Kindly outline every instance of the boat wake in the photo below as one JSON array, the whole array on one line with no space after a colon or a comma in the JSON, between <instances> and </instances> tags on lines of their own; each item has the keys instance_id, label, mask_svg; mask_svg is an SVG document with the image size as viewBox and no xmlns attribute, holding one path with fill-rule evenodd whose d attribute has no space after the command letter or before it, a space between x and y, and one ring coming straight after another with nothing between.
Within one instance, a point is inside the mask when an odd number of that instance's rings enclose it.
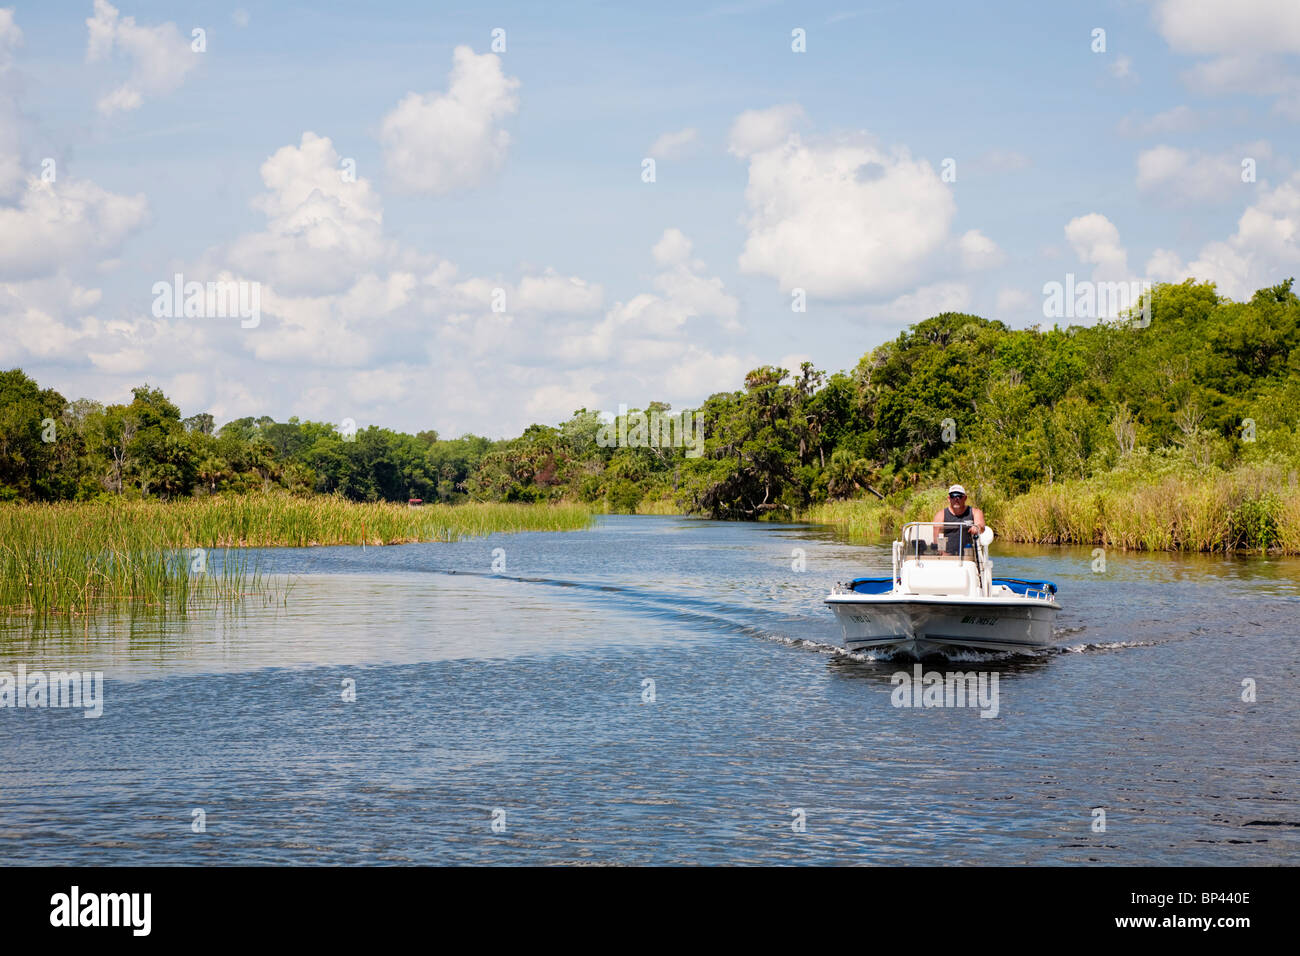
<instances>
[{"instance_id":1,"label":"boat wake","mask_svg":"<svg viewBox=\"0 0 1300 956\"><path fill-rule=\"evenodd\" d=\"M1059 654L1082 653L1119 650L1140 647L1156 646L1161 642L1153 641L1098 641L1096 642L1086 642L1064 645L1059 645L1053 648L1054 652Z\"/></svg>"},{"instance_id":2,"label":"boat wake","mask_svg":"<svg viewBox=\"0 0 1300 956\"><path fill-rule=\"evenodd\" d=\"M619 594L620 608L636 613L698 624L718 630L830 656L846 662L869 664L911 661L913 656L883 648L855 651L841 647L832 635L837 629L833 621L817 616L804 616L740 604L733 604L633 586L463 570L430 568L427 572L458 577L475 577L539 585L598 595ZM941 658L954 663L973 664L1042 660L1065 654L1112 651L1154 645L1152 641L1084 641L1064 642L1086 630L1082 625L1054 629L1054 644L1015 651L998 651L952 648ZM817 629L825 632L824 638L813 634Z\"/></svg>"},{"instance_id":3,"label":"boat wake","mask_svg":"<svg viewBox=\"0 0 1300 956\"><path fill-rule=\"evenodd\" d=\"M824 654L843 661L866 664L892 664L916 661L915 657L906 653L894 652L888 649L850 650L835 644L756 629L753 636L788 646ZM986 651L967 649L953 649L943 655L924 658L930 661L945 661L955 663L1008 663L1044 660L1055 655L1057 648L1046 648L1018 652Z\"/></svg>"},{"instance_id":4,"label":"boat wake","mask_svg":"<svg viewBox=\"0 0 1300 956\"><path fill-rule=\"evenodd\" d=\"M827 616L808 616L775 609L736 604L632 586L448 569L426 569L430 572L452 576L468 576L540 585L606 597L612 593L619 595L619 609L652 616L700 624L733 633L786 643L792 646L806 645L813 648L842 649L811 636L818 628L823 629L828 639L836 630L834 621ZM787 631L808 629L809 637L795 637Z\"/></svg>"}]
</instances>

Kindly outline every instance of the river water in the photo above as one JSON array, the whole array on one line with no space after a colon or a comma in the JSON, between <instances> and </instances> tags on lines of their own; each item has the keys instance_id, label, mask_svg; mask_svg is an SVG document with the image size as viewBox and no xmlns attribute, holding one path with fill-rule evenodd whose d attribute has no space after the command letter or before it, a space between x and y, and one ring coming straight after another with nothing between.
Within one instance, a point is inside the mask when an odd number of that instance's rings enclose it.
<instances>
[{"instance_id":1,"label":"river water","mask_svg":"<svg viewBox=\"0 0 1300 956\"><path fill-rule=\"evenodd\" d=\"M0 671L103 671L103 716L88 720L76 709L0 707L0 853L9 864L460 864L1300 864L1297 733L1300 728L1300 560L1107 553L1103 570L1090 549L993 545L997 575L1055 579L1062 603L1056 648L1029 658L973 657L947 667L998 675L996 717L972 707L896 708L892 675L913 665L837 652L835 619L820 602L834 582L889 571L889 543L853 543L823 527L610 516L587 532L498 535L451 544L268 550L254 556L277 580L274 593L169 619L119 614L40 631L12 623L0 633Z\"/></svg>"}]
</instances>

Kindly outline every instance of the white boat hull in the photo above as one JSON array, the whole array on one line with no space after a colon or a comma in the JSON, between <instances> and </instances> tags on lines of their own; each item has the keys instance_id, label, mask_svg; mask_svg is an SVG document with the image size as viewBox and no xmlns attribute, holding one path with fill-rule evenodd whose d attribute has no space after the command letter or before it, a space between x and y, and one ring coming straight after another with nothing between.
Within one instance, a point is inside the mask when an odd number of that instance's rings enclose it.
<instances>
[{"instance_id":1,"label":"white boat hull","mask_svg":"<svg viewBox=\"0 0 1300 956\"><path fill-rule=\"evenodd\" d=\"M853 651L882 650L919 657L964 650L1024 653L1050 646L1054 642L1053 625L1059 608L1055 603L1032 599L967 598L958 600L912 596L843 594L829 597L825 602L834 610L841 625L845 649Z\"/></svg>"}]
</instances>

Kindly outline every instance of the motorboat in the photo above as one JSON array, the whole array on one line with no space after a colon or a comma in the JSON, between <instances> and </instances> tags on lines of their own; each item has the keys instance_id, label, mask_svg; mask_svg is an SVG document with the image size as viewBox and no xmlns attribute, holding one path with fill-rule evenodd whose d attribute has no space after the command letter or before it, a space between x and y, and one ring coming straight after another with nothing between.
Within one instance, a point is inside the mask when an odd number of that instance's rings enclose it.
<instances>
[{"instance_id":1,"label":"motorboat","mask_svg":"<svg viewBox=\"0 0 1300 956\"><path fill-rule=\"evenodd\" d=\"M893 574L889 577L863 577L835 586L825 602L835 613L842 627L844 648L853 651L884 650L903 657L947 656L960 651L1030 652L1053 644L1053 626L1059 609L1055 582L994 577L987 549L995 536L988 527L978 536L971 535L969 526L957 523L914 522L906 524L892 548Z\"/></svg>"}]
</instances>

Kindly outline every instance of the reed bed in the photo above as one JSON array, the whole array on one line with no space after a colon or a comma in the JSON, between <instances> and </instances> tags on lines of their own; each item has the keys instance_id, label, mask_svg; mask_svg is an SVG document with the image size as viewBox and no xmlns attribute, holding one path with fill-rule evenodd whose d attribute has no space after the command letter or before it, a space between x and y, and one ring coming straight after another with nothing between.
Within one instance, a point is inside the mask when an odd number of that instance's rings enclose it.
<instances>
[{"instance_id":1,"label":"reed bed","mask_svg":"<svg viewBox=\"0 0 1300 956\"><path fill-rule=\"evenodd\" d=\"M809 523L834 525L843 528L851 537L874 538L893 533L901 524L902 510L876 499L831 500L814 506L799 514L798 520Z\"/></svg>"},{"instance_id":2,"label":"reed bed","mask_svg":"<svg viewBox=\"0 0 1300 956\"><path fill-rule=\"evenodd\" d=\"M1001 535L1016 541L1092 545L1129 550L1300 554L1300 511L1288 468L1280 465L1244 465L1230 471L1212 470L1166 475L1148 482L1125 484L1115 474L1092 480L1071 481L1037 488L1013 500L999 513L995 527Z\"/></svg>"},{"instance_id":3,"label":"reed bed","mask_svg":"<svg viewBox=\"0 0 1300 956\"><path fill-rule=\"evenodd\" d=\"M905 523L930 520L946 503L946 491L942 488L918 489L884 499L858 499L830 501L811 507L798 515L798 520L811 523L836 525L844 528L850 536L872 539L896 533Z\"/></svg>"},{"instance_id":4,"label":"reed bed","mask_svg":"<svg viewBox=\"0 0 1300 956\"><path fill-rule=\"evenodd\" d=\"M678 503L671 498L644 498L637 504L635 513L639 515L654 515L669 516L682 515L688 513Z\"/></svg>"},{"instance_id":5,"label":"reed bed","mask_svg":"<svg viewBox=\"0 0 1300 956\"><path fill-rule=\"evenodd\" d=\"M74 514L43 508L5 506L0 509L0 611L7 615L85 614L106 603L122 601L138 606L184 610L201 600L231 599L265 589L265 581L246 556L230 551L209 555L206 549L178 547L152 527L107 521L88 525L77 521Z\"/></svg>"},{"instance_id":6,"label":"reed bed","mask_svg":"<svg viewBox=\"0 0 1300 956\"><path fill-rule=\"evenodd\" d=\"M328 545L377 545L424 541L449 541L496 532L578 530L588 526L592 517L586 506L493 504L433 505L417 508L386 504L360 504L334 498L297 499L267 495L160 502L154 501L0 505L0 609L11 614L87 613L99 603L117 600L183 610L197 598L229 598L265 589L266 583L246 556L233 548Z\"/></svg>"},{"instance_id":7,"label":"reed bed","mask_svg":"<svg viewBox=\"0 0 1300 956\"><path fill-rule=\"evenodd\" d=\"M1018 542L1099 546L1124 550L1300 554L1300 492L1287 465L1269 463L1244 465L1228 471L1214 469L1145 476L1116 471L1095 478L1046 484L1005 502L992 491L972 496L1000 537ZM850 535L870 538L893 533L906 521L927 520L943 503L942 487L914 493L905 501L854 500L829 502L809 509L800 519L843 527Z\"/></svg>"}]
</instances>

